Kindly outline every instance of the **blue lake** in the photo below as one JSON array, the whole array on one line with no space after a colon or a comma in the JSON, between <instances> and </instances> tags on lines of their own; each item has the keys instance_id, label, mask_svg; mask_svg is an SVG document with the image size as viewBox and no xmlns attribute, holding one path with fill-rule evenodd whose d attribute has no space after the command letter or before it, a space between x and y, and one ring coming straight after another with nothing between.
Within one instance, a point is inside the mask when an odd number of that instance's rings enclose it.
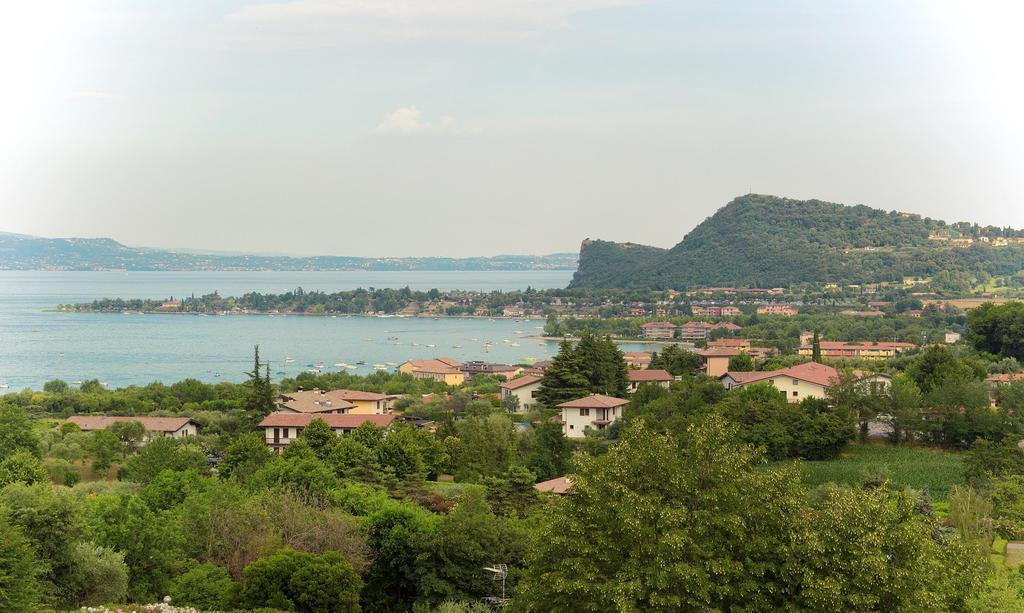
<instances>
[{"instance_id":1,"label":"blue lake","mask_svg":"<svg viewBox=\"0 0 1024 613\"><path fill-rule=\"evenodd\" d=\"M352 373L371 373L373 364L400 363L408 359L446 355L463 360L477 359L515 364L530 358L547 359L557 352L557 343L521 337L540 333L543 322L481 319L275 316L251 315L220 316L89 314L46 312L58 304L90 301L101 297L162 298L204 294L216 291L225 296L249 292L280 293L300 286L307 290L337 291L373 287L426 289L502 290L565 287L571 279L572 271L464 272L78 272L0 271L0 383L11 386L4 391L41 387L44 382L56 378L72 381L96 378L112 387L160 381L171 382L190 377L206 381L241 381L251 364L253 344L260 344L262 356L270 361L274 379L294 375L321 361L326 371L339 370L334 364L366 362ZM494 343L488 352L484 347L485 340ZM623 350L640 350L639 346L623 346Z\"/></svg>"}]
</instances>

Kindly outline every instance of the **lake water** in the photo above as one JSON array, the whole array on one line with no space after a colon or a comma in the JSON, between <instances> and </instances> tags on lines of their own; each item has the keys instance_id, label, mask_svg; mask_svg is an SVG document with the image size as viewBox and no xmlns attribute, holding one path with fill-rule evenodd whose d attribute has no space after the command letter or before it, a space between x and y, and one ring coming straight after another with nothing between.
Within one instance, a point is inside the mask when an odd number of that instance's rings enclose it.
<instances>
[{"instance_id":1,"label":"lake water","mask_svg":"<svg viewBox=\"0 0 1024 613\"><path fill-rule=\"evenodd\" d=\"M164 298L218 292L225 297L249 292L280 293L300 286L307 290L340 291L362 287L427 289L502 290L565 287L571 279L572 271L460 272L78 272L0 271L0 384L10 385L6 391L41 387L44 382L58 377L68 382L96 378L112 387L161 381L168 383L189 377L207 381L242 381L246 368L251 368L253 344L260 344L262 357L270 361L273 380L294 375L322 360L326 371L338 370L336 363L366 362L352 373L369 374L372 365L445 355L464 360L476 359L517 364L529 358L548 359L557 351L557 343L520 337L540 333L541 321L517 322L512 320L289 316L242 315L222 316L89 314L46 312L57 304L86 302L99 298ZM495 344L488 352L483 346L484 340Z\"/></svg>"}]
</instances>

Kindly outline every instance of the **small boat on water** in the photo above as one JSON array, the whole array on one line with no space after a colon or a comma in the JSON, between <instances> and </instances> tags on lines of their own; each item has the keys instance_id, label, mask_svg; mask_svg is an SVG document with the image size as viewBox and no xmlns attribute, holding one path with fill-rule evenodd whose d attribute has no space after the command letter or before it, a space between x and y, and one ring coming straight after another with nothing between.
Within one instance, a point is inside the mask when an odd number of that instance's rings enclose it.
<instances>
[{"instance_id":1,"label":"small boat on water","mask_svg":"<svg viewBox=\"0 0 1024 613\"><path fill-rule=\"evenodd\" d=\"M373 367L376 370L387 370L387 366L383 364L374 364Z\"/></svg>"},{"instance_id":2,"label":"small boat on water","mask_svg":"<svg viewBox=\"0 0 1024 613\"><path fill-rule=\"evenodd\" d=\"M357 365L365 365L365 361L364 361L361 360L356 362Z\"/></svg>"},{"instance_id":3,"label":"small boat on water","mask_svg":"<svg viewBox=\"0 0 1024 613\"><path fill-rule=\"evenodd\" d=\"M460 345L452 345L452 349L453 348L459 349L463 347Z\"/></svg>"},{"instance_id":4,"label":"small boat on water","mask_svg":"<svg viewBox=\"0 0 1024 613\"><path fill-rule=\"evenodd\" d=\"M519 347L520 345L521 344L517 342L513 342L508 345L511 347Z\"/></svg>"},{"instance_id":5,"label":"small boat on water","mask_svg":"<svg viewBox=\"0 0 1024 613\"><path fill-rule=\"evenodd\" d=\"M386 362L387 365L391 367L397 367L398 365L397 363L393 362Z\"/></svg>"},{"instance_id":6,"label":"small boat on water","mask_svg":"<svg viewBox=\"0 0 1024 613\"><path fill-rule=\"evenodd\" d=\"M284 361L287 363L291 363L295 361L295 358L291 357L286 357Z\"/></svg>"},{"instance_id":7,"label":"small boat on water","mask_svg":"<svg viewBox=\"0 0 1024 613\"><path fill-rule=\"evenodd\" d=\"M426 347L431 348L433 348L437 346L434 344L427 344Z\"/></svg>"},{"instance_id":8,"label":"small boat on water","mask_svg":"<svg viewBox=\"0 0 1024 613\"><path fill-rule=\"evenodd\" d=\"M0 389L6 389L10 388L10 385L7 383L0 383Z\"/></svg>"}]
</instances>

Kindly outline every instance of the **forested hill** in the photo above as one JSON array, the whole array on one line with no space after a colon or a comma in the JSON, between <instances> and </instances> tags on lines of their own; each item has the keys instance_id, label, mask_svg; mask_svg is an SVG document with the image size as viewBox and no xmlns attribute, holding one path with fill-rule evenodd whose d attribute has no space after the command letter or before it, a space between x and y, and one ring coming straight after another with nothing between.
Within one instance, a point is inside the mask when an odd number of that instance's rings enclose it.
<instances>
[{"instance_id":1,"label":"forested hill","mask_svg":"<svg viewBox=\"0 0 1024 613\"><path fill-rule=\"evenodd\" d=\"M735 199L691 231L680 243L668 250L637 245L585 239L581 248L579 266L570 287L673 288L681 289L700 286L742 286L765 287L789 286L795 283L864 283L901 280L907 276L929 276L941 271L971 275L1012 275L1024 267L1024 231L965 223L950 224L908 213L882 211L861 205L849 206L815 200L802 201L772 196L751 194Z\"/></svg>"},{"instance_id":2,"label":"forested hill","mask_svg":"<svg viewBox=\"0 0 1024 613\"><path fill-rule=\"evenodd\" d=\"M223 253L207 253L130 247L108 238L85 239L81 238L45 238L0 232L0 270L103 270L118 269L142 271L171 270L272 270L293 271L338 270L393 271L427 270L439 271L452 270L566 270L576 267L576 254L568 253L540 256L518 255L460 258L422 257L367 258L339 256L290 257Z\"/></svg>"}]
</instances>

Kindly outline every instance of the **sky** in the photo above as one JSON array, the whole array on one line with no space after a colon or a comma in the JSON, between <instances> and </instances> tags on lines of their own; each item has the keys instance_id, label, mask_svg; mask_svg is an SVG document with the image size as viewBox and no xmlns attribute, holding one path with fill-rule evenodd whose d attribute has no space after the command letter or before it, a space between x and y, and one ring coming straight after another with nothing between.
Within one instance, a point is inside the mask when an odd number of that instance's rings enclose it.
<instances>
[{"instance_id":1,"label":"sky","mask_svg":"<svg viewBox=\"0 0 1024 613\"><path fill-rule=\"evenodd\" d=\"M1018 36L1024 5L1015 2L922 0L797 1L579 0L33 0L0 4L0 231L50 236L111 237L131 245L306 255L401 256L461 256L576 251L584 237L669 246L734 197L751 192L916 212L935 218L1024 228L1024 37Z\"/></svg>"}]
</instances>

